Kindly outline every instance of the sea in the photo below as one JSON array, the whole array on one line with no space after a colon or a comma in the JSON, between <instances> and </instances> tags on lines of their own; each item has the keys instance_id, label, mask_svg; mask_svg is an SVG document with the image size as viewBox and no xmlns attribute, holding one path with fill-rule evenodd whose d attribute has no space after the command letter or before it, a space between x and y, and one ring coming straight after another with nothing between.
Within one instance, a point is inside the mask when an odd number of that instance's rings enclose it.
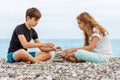
<instances>
[{"instance_id":1,"label":"sea","mask_svg":"<svg viewBox=\"0 0 120 80\"><path fill-rule=\"evenodd\" d=\"M41 42L51 42L55 44L57 46L61 46L62 47L62 51L63 50L70 48L77 47L82 47L83 45L83 39L41 39ZM0 39L0 57L3 58L7 58L7 54L10 41L10 39ZM111 39L112 49L112 53L113 51L112 56L115 57L120 57L120 39ZM34 48L32 49L28 49L28 51L39 51L39 49L38 48Z\"/></svg>"}]
</instances>

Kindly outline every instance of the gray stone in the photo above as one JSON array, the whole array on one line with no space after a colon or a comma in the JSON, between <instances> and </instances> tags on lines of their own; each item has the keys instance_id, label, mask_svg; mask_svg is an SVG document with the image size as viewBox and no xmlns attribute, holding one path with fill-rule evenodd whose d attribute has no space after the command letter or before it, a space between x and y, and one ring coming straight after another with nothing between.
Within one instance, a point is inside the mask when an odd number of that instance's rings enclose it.
<instances>
[{"instance_id":1,"label":"gray stone","mask_svg":"<svg viewBox=\"0 0 120 80\"><path fill-rule=\"evenodd\" d=\"M89 62L83 63L78 63L64 62L64 60L61 64L61 62L46 62L42 63L28 64L21 62L17 62L12 64L8 63L5 59L0 58L0 80L119 80L120 78L120 66L119 68L120 63L120 59L118 58L111 58L108 63L109 64L103 63L97 63L99 64Z\"/></svg>"}]
</instances>

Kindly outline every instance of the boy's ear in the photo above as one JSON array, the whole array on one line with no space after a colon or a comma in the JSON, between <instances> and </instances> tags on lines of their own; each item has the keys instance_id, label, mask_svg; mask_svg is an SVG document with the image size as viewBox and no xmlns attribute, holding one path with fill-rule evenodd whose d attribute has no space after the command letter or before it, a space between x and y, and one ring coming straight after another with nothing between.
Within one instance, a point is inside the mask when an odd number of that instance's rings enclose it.
<instances>
[{"instance_id":1,"label":"boy's ear","mask_svg":"<svg viewBox=\"0 0 120 80\"><path fill-rule=\"evenodd\" d=\"M27 15L26 20L30 19L29 15L28 17Z\"/></svg>"}]
</instances>

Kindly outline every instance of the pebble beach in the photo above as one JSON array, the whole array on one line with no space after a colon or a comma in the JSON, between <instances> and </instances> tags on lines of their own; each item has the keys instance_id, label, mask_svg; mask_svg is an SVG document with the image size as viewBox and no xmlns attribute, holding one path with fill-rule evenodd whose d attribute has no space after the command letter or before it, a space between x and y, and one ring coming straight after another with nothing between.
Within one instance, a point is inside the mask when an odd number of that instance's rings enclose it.
<instances>
[{"instance_id":1,"label":"pebble beach","mask_svg":"<svg viewBox=\"0 0 120 80\"><path fill-rule=\"evenodd\" d=\"M0 80L120 80L120 58L110 58L109 62L107 64L105 63L93 63L89 62L81 63L63 62L52 62L52 61L41 63L27 64L22 62L8 63L6 59L0 58Z\"/></svg>"}]
</instances>

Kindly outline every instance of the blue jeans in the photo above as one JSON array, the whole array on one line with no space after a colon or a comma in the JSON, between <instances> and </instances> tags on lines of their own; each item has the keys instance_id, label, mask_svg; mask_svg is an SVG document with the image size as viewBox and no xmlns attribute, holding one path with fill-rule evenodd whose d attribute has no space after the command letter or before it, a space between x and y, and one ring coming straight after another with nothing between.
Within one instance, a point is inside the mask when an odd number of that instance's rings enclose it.
<instances>
[{"instance_id":1,"label":"blue jeans","mask_svg":"<svg viewBox=\"0 0 120 80\"><path fill-rule=\"evenodd\" d=\"M14 63L15 61L13 58L13 56L14 52L10 52L8 53L7 54L7 58L9 63ZM35 57L35 53L37 52L28 52L31 56Z\"/></svg>"}]
</instances>

